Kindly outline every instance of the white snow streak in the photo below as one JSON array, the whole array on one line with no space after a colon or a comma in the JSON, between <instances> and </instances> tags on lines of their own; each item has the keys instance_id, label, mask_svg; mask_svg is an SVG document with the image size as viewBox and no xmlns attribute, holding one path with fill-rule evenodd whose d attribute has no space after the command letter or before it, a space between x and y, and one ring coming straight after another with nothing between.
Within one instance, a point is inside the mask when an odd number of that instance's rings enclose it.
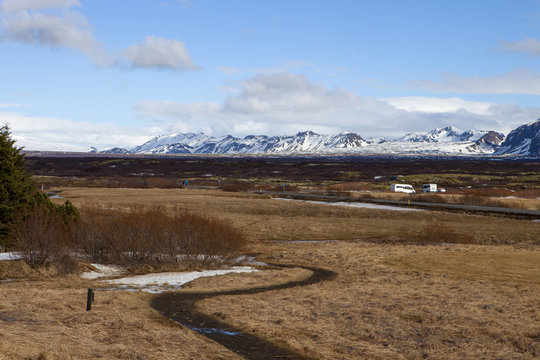
<instances>
[{"instance_id":1,"label":"white snow streak","mask_svg":"<svg viewBox=\"0 0 540 360\"><path fill-rule=\"evenodd\" d=\"M185 284L199 278L226 274L231 273L243 273L259 271L250 267L233 267L229 269L188 272L174 272L160 273L141 275L110 280L107 280L108 283L120 285L117 287L123 290L130 290L134 291L139 290L154 293L160 293L169 290L176 290Z\"/></svg>"},{"instance_id":2,"label":"white snow streak","mask_svg":"<svg viewBox=\"0 0 540 360\"><path fill-rule=\"evenodd\" d=\"M81 274L81 277L85 279L91 279L89 280L96 279L102 277L109 277L118 276L126 272L122 267L115 265L110 265L94 264L93 262L92 266L96 268L96 271L85 272Z\"/></svg>"},{"instance_id":3,"label":"white snow streak","mask_svg":"<svg viewBox=\"0 0 540 360\"><path fill-rule=\"evenodd\" d=\"M316 204L328 205L333 206L340 206L360 208L365 208L379 210L404 211L423 211L425 210L412 208L384 205L372 204L368 203L350 202L327 202L317 201L299 200L293 199L275 198L275 200L281 200L302 202Z\"/></svg>"},{"instance_id":4,"label":"white snow streak","mask_svg":"<svg viewBox=\"0 0 540 360\"><path fill-rule=\"evenodd\" d=\"M3 252L5 253L0 253L0 261L3 261L20 259L20 255L16 253L12 252Z\"/></svg>"}]
</instances>

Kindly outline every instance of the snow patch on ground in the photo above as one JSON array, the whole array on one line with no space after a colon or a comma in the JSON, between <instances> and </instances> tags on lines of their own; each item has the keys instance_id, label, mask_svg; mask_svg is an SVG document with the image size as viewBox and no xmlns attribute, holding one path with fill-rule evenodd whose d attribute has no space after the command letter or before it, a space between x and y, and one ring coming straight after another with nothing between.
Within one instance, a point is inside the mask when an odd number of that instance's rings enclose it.
<instances>
[{"instance_id":1,"label":"snow patch on ground","mask_svg":"<svg viewBox=\"0 0 540 360\"><path fill-rule=\"evenodd\" d=\"M114 265L110 265L94 264L93 262L92 266L97 270L95 271L85 272L81 274L82 278L91 280L103 277L112 277L121 275L125 273L125 270L120 266Z\"/></svg>"},{"instance_id":2,"label":"snow patch on ground","mask_svg":"<svg viewBox=\"0 0 540 360\"><path fill-rule=\"evenodd\" d=\"M231 273L245 273L259 271L253 268L245 266L240 267L233 267L229 269L186 272L173 272L149 274L127 277L117 279L107 280L108 283L118 285L118 289L129 291L145 291L151 293L162 293L160 292L180 289L182 285L202 277L206 277L226 274Z\"/></svg>"},{"instance_id":3,"label":"snow patch on ground","mask_svg":"<svg viewBox=\"0 0 540 360\"><path fill-rule=\"evenodd\" d=\"M20 255L14 252L3 252L5 253L0 253L0 261L4 261L20 259L21 257Z\"/></svg>"},{"instance_id":4,"label":"snow patch on ground","mask_svg":"<svg viewBox=\"0 0 540 360\"><path fill-rule=\"evenodd\" d=\"M319 204L334 206L340 206L360 208L365 208L379 210L405 211L425 211L425 210L406 207L402 207L394 206L373 204L369 203L347 202L325 202L321 201L301 200L292 199L274 198L277 200L295 201L308 203Z\"/></svg>"},{"instance_id":5,"label":"snow patch on ground","mask_svg":"<svg viewBox=\"0 0 540 360\"><path fill-rule=\"evenodd\" d=\"M259 261L257 261L255 257L243 255L235 259L235 262L241 264L247 264L255 266L266 266L269 264Z\"/></svg>"}]
</instances>

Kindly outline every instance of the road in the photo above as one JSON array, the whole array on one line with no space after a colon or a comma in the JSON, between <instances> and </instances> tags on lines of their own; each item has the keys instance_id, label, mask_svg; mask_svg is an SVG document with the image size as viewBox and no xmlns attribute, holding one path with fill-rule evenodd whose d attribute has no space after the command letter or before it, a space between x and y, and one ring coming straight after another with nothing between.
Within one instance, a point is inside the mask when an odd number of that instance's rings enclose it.
<instances>
[{"instance_id":1,"label":"road","mask_svg":"<svg viewBox=\"0 0 540 360\"><path fill-rule=\"evenodd\" d=\"M256 191L255 194L265 194L282 198L288 198L318 200L333 202L356 202L382 204L400 206L410 206L432 210L438 210L455 211L471 213L492 214L521 218L532 219L540 219L540 211L536 210L531 210L511 208L473 205L456 204L438 203L415 201L385 200L386 199L360 199L349 196L336 196L294 192L278 192Z\"/></svg>"}]
</instances>

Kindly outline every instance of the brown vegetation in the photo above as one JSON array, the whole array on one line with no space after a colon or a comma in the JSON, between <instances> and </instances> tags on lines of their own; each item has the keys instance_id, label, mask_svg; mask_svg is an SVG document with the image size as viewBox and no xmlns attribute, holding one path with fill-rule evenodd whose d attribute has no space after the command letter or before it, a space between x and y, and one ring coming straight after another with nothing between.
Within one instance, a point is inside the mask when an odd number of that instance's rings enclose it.
<instances>
[{"instance_id":1,"label":"brown vegetation","mask_svg":"<svg viewBox=\"0 0 540 360\"><path fill-rule=\"evenodd\" d=\"M258 195L239 192L229 193L215 190L153 189L86 189L68 188L62 190L61 195L79 206L99 203L99 209L129 209L134 207L159 205L168 208L176 208L221 219L239 229L252 244L260 241L303 240L365 240L377 242L403 242L409 240L410 233L420 230L428 222L435 220L445 224L459 233L467 234L473 238L475 243L484 244L540 243L540 223L527 220L517 220L486 216L476 216L454 213L425 211L407 212L354 208L272 199L265 195Z\"/></svg>"},{"instance_id":2,"label":"brown vegetation","mask_svg":"<svg viewBox=\"0 0 540 360\"><path fill-rule=\"evenodd\" d=\"M282 244L264 244L258 249L265 252L264 260L288 263L313 264L338 272L337 280L305 287L252 295L226 296L205 300L198 307L207 314L224 314L226 322L249 333L256 333L273 342L285 344L311 358L322 359L460 359L469 358L534 359L540 354L538 323L540 316L538 304L540 274L537 266L540 256L538 249L517 249L502 247L460 245L456 246L403 246L337 242L332 243ZM193 285L203 289L206 285L206 279L200 279Z\"/></svg>"},{"instance_id":3,"label":"brown vegetation","mask_svg":"<svg viewBox=\"0 0 540 360\"><path fill-rule=\"evenodd\" d=\"M61 217L53 213L43 206L40 206L22 215L18 220L11 235L14 240L14 247L22 256L31 267L37 267L47 265L57 261L66 262L71 243L71 235L69 226L65 224Z\"/></svg>"},{"instance_id":4,"label":"brown vegetation","mask_svg":"<svg viewBox=\"0 0 540 360\"><path fill-rule=\"evenodd\" d=\"M83 208L81 218L72 223L65 223L62 218L44 207L38 207L20 218L13 232L14 248L31 267L35 268L53 265L59 274L70 274L78 271L78 261L74 258L107 264L118 264L126 266L132 271L149 270L211 268L220 266L234 257L244 248L246 241L244 236L236 229L218 219L177 209L167 209L155 206L150 208L138 207L129 211L107 210L87 206Z\"/></svg>"},{"instance_id":5,"label":"brown vegetation","mask_svg":"<svg viewBox=\"0 0 540 360\"><path fill-rule=\"evenodd\" d=\"M111 215L136 214L141 222L142 207L149 209L158 204L169 216L185 211L212 217L241 230L249 241L249 251L256 253L261 261L322 267L338 272L337 280L307 286L249 295L223 296L199 303L200 309L250 333L284 344L309 357L324 359L409 359L426 358L449 359L477 358L532 359L540 355L539 343L540 253L540 222L430 211L406 212L351 208L272 199L247 193L189 189L71 189L55 189L80 208L93 204L94 226L106 226ZM91 312L84 312L86 288L108 287L99 281L83 281L74 276L54 278L30 268L22 261L0 262L0 279L22 279L17 281L0 282L0 354L8 359L89 359L93 358L204 359L239 359L236 355L188 329L168 321L149 308L150 294L96 290L96 301ZM237 289L277 283L309 275L301 269L273 270L256 273L201 279L191 283L185 291ZM293 243L297 240L344 240L339 242ZM484 245L460 244L470 242Z\"/></svg>"},{"instance_id":6,"label":"brown vegetation","mask_svg":"<svg viewBox=\"0 0 540 360\"><path fill-rule=\"evenodd\" d=\"M438 220L434 219L435 220L427 221L421 228L411 230L405 237L406 243L414 243L427 245L428 244L475 244L475 238L469 234L461 232Z\"/></svg>"},{"instance_id":7,"label":"brown vegetation","mask_svg":"<svg viewBox=\"0 0 540 360\"><path fill-rule=\"evenodd\" d=\"M134 270L143 267L149 267L155 270L206 268L219 266L238 254L245 246L245 239L241 233L223 221L181 210L153 207L134 209L130 211L106 210L95 208L82 208L83 215L75 233L75 243L76 251L86 257L89 261L110 264L122 264Z\"/></svg>"}]
</instances>

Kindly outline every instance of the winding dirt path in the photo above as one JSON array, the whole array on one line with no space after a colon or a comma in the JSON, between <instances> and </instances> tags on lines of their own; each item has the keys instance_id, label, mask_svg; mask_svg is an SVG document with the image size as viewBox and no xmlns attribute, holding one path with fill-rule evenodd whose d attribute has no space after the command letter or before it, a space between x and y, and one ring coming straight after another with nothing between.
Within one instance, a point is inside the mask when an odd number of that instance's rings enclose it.
<instances>
[{"instance_id":1,"label":"winding dirt path","mask_svg":"<svg viewBox=\"0 0 540 360\"><path fill-rule=\"evenodd\" d=\"M284 348L251 334L246 334L222 321L208 315L198 312L195 305L197 301L217 296L254 294L264 292L314 284L319 282L334 279L337 274L333 271L312 267L293 265L269 264L276 267L289 268L300 267L311 271L313 275L303 280L293 281L277 285L250 288L237 290L217 292L202 292L192 293L172 292L159 295L152 300L151 306L167 317L174 320L191 329L219 343L223 346L249 360L278 359L289 359L302 360L310 359L290 349Z\"/></svg>"}]
</instances>

